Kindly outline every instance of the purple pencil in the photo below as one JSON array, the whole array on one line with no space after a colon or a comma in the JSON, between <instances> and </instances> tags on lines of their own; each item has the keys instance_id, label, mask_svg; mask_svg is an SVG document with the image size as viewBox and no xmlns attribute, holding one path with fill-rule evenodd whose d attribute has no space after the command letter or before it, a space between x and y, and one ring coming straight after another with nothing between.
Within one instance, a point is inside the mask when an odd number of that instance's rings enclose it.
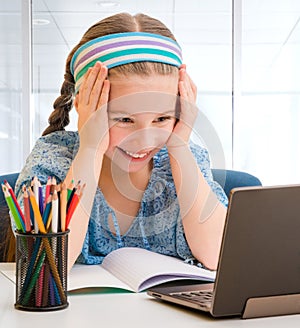
<instances>
[{"instance_id":1,"label":"purple pencil","mask_svg":"<svg viewBox=\"0 0 300 328\"><path fill-rule=\"evenodd\" d=\"M39 198L39 209L42 216L43 214L44 208L43 193L42 187L40 182L38 182L38 186Z\"/></svg>"}]
</instances>

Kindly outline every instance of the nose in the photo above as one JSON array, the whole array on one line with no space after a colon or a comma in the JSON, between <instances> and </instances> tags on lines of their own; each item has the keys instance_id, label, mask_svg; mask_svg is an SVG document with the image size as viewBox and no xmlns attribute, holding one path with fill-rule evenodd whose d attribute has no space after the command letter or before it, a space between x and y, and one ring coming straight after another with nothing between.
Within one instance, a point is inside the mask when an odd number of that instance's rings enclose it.
<instances>
[{"instance_id":1,"label":"nose","mask_svg":"<svg viewBox=\"0 0 300 328\"><path fill-rule=\"evenodd\" d=\"M145 126L143 127L138 129L133 132L132 133L127 141L132 145L135 151L150 150L162 147L166 142L169 136L169 134L166 130L153 127Z\"/></svg>"}]
</instances>

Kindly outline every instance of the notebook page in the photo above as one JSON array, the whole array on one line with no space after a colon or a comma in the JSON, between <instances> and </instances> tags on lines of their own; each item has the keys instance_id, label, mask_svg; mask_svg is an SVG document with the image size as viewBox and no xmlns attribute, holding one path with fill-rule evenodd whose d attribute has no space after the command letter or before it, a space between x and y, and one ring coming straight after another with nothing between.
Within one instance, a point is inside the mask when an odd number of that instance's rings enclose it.
<instances>
[{"instance_id":1,"label":"notebook page","mask_svg":"<svg viewBox=\"0 0 300 328\"><path fill-rule=\"evenodd\" d=\"M180 279L186 279L190 278L210 281L214 281L215 277L215 272L214 272L184 263L183 260L168 256L152 252L139 248L120 248L106 256L102 264L104 268L109 271L119 279L127 284L135 291L140 291L160 283Z\"/></svg>"},{"instance_id":2,"label":"notebook page","mask_svg":"<svg viewBox=\"0 0 300 328\"><path fill-rule=\"evenodd\" d=\"M132 291L130 287L106 270L100 265L93 265L75 264L71 270L69 274L68 281L68 291L76 290L84 288L98 287L102 287L119 288Z\"/></svg>"}]
</instances>

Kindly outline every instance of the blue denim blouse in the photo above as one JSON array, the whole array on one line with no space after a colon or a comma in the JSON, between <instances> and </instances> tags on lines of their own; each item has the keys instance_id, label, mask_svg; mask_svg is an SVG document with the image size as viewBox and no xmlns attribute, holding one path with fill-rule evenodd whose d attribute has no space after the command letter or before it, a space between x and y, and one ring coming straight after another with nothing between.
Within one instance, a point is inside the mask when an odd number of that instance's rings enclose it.
<instances>
[{"instance_id":1,"label":"blue denim blouse","mask_svg":"<svg viewBox=\"0 0 300 328\"><path fill-rule=\"evenodd\" d=\"M76 262L91 264L100 264L105 256L112 251L120 247L140 247L156 252L188 260L193 257L186 240L181 217L167 149L165 146L153 157L153 169L149 182L142 199L138 213L126 233L121 235L115 213L108 205L100 188L97 188L91 213L88 228L81 253ZM65 131L57 131L38 139L20 174L15 188L17 197L21 198L21 188L23 184L29 185L33 176L37 176L44 186L49 176L54 176L58 182L63 181L78 150L79 144L79 136L77 132ZM221 203L227 206L227 198L221 186L213 180L210 168L209 156L207 150L198 145L190 143L190 148L205 178ZM112 233L108 223L109 217L112 217L116 233Z\"/></svg>"}]
</instances>

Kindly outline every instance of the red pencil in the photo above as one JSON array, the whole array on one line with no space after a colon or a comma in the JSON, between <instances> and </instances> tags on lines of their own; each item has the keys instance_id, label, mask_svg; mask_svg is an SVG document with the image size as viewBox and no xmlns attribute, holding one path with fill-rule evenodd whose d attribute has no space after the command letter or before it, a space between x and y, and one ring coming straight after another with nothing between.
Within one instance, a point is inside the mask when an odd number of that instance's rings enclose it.
<instances>
[{"instance_id":1,"label":"red pencil","mask_svg":"<svg viewBox=\"0 0 300 328\"><path fill-rule=\"evenodd\" d=\"M66 230L67 230L72 216L79 202L79 197L78 193L74 193L73 197L67 212L66 219Z\"/></svg>"},{"instance_id":2,"label":"red pencil","mask_svg":"<svg viewBox=\"0 0 300 328\"><path fill-rule=\"evenodd\" d=\"M81 189L81 186L79 185L78 184L77 189L75 193L74 193L70 203L69 207L67 211L66 220L66 230L67 230L71 219L78 204L82 195L83 191L85 187L85 183Z\"/></svg>"},{"instance_id":3,"label":"red pencil","mask_svg":"<svg viewBox=\"0 0 300 328\"><path fill-rule=\"evenodd\" d=\"M44 204L44 210L45 210L47 203L48 198L50 194L51 185L52 181L51 182L51 178L49 175L46 185L45 193Z\"/></svg>"},{"instance_id":4,"label":"red pencil","mask_svg":"<svg viewBox=\"0 0 300 328\"><path fill-rule=\"evenodd\" d=\"M27 190L25 186L24 185L22 189L23 191L23 199L24 205L25 223L25 228L26 232L30 232L31 230L31 225L30 208L30 203L28 194Z\"/></svg>"},{"instance_id":5,"label":"red pencil","mask_svg":"<svg viewBox=\"0 0 300 328\"><path fill-rule=\"evenodd\" d=\"M55 189L56 189L57 183L56 178L54 177L52 177L51 182L50 193L53 194Z\"/></svg>"}]
</instances>

